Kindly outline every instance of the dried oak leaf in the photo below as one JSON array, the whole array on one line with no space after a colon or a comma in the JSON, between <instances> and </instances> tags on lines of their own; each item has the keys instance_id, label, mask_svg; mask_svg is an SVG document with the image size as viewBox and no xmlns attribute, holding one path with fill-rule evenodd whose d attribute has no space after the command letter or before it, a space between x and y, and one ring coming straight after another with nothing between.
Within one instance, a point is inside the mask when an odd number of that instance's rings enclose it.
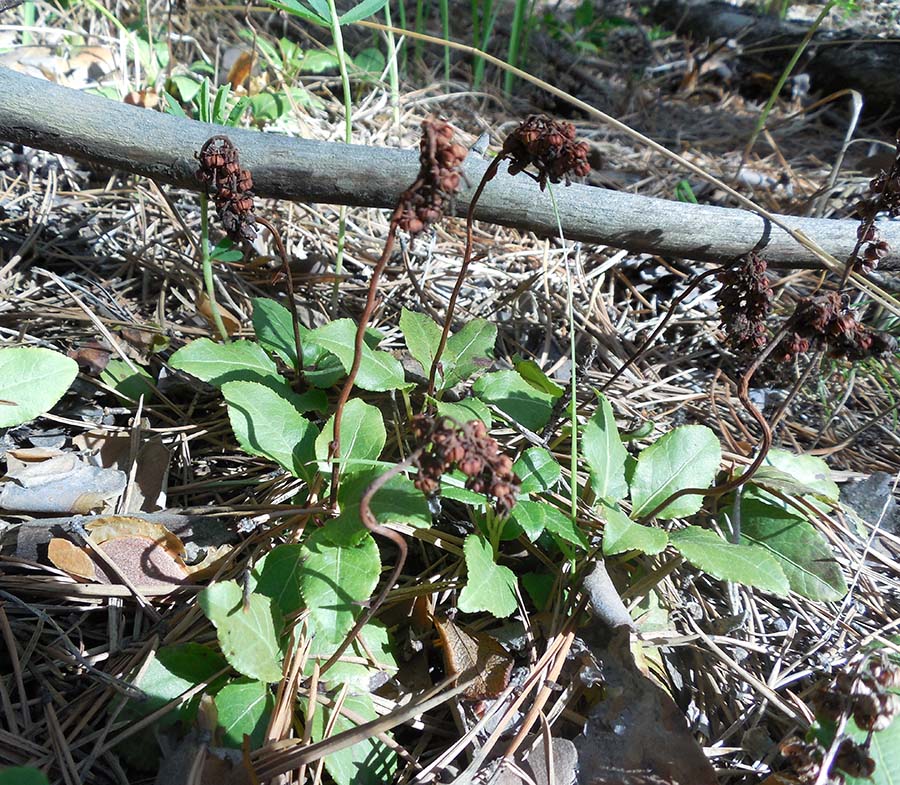
<instances>
[{"instance_id":1,"label":"dried oak leaf","mask_svg":"<svg viewBox=\"0 0 900 785\"><path fill-rule=\"evenodd\" d=\"M465 700L475 701L497 697L508 685L513 663L512 658L503 646L494 638L484 633L466 631L448 619L440 619L436 617L433 622L441 640L445 669L448 676L468 676L473 673L478 675L470 686L461 694Z\"/></svg>"}]
</instances>

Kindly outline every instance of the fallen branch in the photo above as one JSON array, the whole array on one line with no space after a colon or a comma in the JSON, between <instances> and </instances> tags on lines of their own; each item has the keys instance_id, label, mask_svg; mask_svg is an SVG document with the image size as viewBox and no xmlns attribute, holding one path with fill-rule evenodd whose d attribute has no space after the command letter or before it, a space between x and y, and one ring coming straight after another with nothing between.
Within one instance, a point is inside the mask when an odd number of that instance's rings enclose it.
<instances>
[{"instance_id":1,"label":"fallen branch","mask_svg":"<svg viewBox=\"0 0 900 785\"><path fill-rule=\"evenodd\" d=\"M151 178L172 185L197 191L195 152L214 134L227 132L241 152L243 162L253 173L255 190L261 197L382 208L394 207L406 183L413 182L419 165L416 151L321 142L200 123L123 104L0 68L0 140L26 145ZM578 185L555 191L564 233L570 239L681 258L718 262L755 250L769 257L772 266L821 268L819 260L780 228L751 211L683 203ZM475 212L476 219L554 237L558 235L556 220L536 182L499 176L486 187ZM793 230L801 232L839 260L850 255L856 242L856 222L786 216L781 219ZM886 224L881 235L895 250L878 266L881 271L900 268L900 225ZM479 183L489 163L471 156L464 168L470 184ZM465 215L475 187L462 188L454 208L457 215Z\"/></svg>"}]
</instances>

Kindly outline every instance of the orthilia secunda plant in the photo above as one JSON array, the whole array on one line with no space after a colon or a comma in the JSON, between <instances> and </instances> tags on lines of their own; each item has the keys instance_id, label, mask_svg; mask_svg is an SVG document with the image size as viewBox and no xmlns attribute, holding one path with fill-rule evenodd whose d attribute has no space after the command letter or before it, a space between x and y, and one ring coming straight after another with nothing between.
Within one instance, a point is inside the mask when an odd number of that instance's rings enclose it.
<instances>
[{"instance_id":1,"label":"orthilia secunda plant","mask_svg":"<svg viewBox=\"0 0 900 785\"><path fill-rule=\"evenodd\" d=\"M206 141L196 156L199 164L196 176L199 183L204 186L206 196L212 197L219 217L227 235L233 242L248 249L257 237L257 224L264 226L270 232L281 260L283 273L287 282L288 303L292 316L298 375L302 372L302 354L300 342L299 319L294 298L293 282L288 259L280 234L271 222L255 213L252 175L249 170L241 167L238 150L228 136L216 135ZM202 227L204 251L204 274L207 279L207 293L215 316L219 322L208 252L206 250L206 201L202 205ZM220 326L220 333L225 329Z\"/></svg>"},{"instance_id":2,"label":"orthilia secunda plant","mask_svg":"<svg viewBox=\"0 0 900 785\"><path fill-rule=\"evenodd\" d=\"M371 509L371 500L393 477L410 468L418 470L414 485L429 497L439 489L442 475L457 468L467 477L465 485L468 489L488 496L497 515L505 519L515 505L521 482L514 472L512 459L501 452L499 445L488 433L483 422L475 420L460 425L453 418L422 414L414 417L409 425L415 447L407 458L376 478L366 489L360 502L360 520L369 531L389 539L398 548L398 556L391 574L376 597L360 615L351 630L337 649L320 668L322 674L339 659L374 615L401 574L408 552L404 538L393 530L378 523Z\"/></svg>"},{"instance_id":3,"label":"orthilia secunda plant","mask_svg":"<svg viewBox=\"0 0 900 785\"><path fill-rule=\"evenodd\" d=\"M420 168L416 180L401 195L391 217L388 233L382 253L373 270L365 306L356 331L353 362L338 399L333 426L333 437L329 447L329 458L332 462L331 493L331 505L335 506L339 479L340 434L343 409L348 400L360 366L366 330L376 304L378 283L392 251L398 229L407 231L412 239L440 220L459 188L461 180L459 169L468 153L463 146L453 141L453 129L446 123L427 119L422 124L422 137L420 145Z\"/></svg>"},{"instance_id":4,"label":"orthilia secunda plant","mask_svg":"<svg viewBox=\"0 0 900 785\"><path fill-rule=\"evenodd\" d=\"M536 180L543 191L548 183L570 182L572 176L585 177L590 171L588 160L589 149L587 143L576 141L575 127L571 123L553 120L543 115L531 115L507 137L499 155L491 161L474 192L466 217L466 246L460 270L448 303L442 334L430 369L427 395L433 395L436 376L440 366L440 360L448 339L456 303L471 260L473 248L473 226L475 209L485 187L498 173L503 162L509 161L508 171L512 175L522 172ZM535 169L536 173L529 172L529 168Z\"/></svg>"}]
</instances>

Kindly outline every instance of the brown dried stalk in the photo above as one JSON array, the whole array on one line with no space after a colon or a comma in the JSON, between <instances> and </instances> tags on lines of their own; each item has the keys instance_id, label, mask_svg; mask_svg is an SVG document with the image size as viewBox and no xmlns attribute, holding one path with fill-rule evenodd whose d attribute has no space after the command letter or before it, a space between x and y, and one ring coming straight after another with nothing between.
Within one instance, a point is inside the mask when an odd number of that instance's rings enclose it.
<instances>
[{"instance_id":1,"label":"brown dried stalk","mask_svg":"<svg viewBox=\"0 0 900 785\"><path fill-rule=\"evenodd\" d=\"M449 335L456 303L472 257L474 212L486 185L497 175L501 162L509 160L509 173L513 175L522 172L536 180L543 190L548 182L556 183L564 181L569 184L569 175L586 176L590 168L587 162L588 148L585 143L575 142L575 128L571 123L554 121L542 115L531 115L508 136L500 153L487 167L477 187L468 208L466 218L466 245L460 270L449 300L441 337L430 369L427 395L433 397L436 377ZM529 165L537 169L536 175L526 170Z\"/></svg>"},{"instance_id":2,"label":"brown dried stalk","mask_svg":"<svg viewBox=\"0 0 900 785\"><path fill-rule=\"evenodd\" d=\"M457 170L467 154L465 148L452 142L452 129L445 123L427 120L422 123L423 136L420 149L420 170L416 181L401 195L392 215L384 249L373 270L364 310L357 327L352 365L338 399L334 419L332 440L329 446L329 459L332 463L331 487L331 504L335 507L339 483L340 432L343 411L352 390L361 363L365 333L376 304L378 283L391 254L398 229L407 230L413 238L439 220L459 186L460 176Z\"/></svg>"}]
</instances>

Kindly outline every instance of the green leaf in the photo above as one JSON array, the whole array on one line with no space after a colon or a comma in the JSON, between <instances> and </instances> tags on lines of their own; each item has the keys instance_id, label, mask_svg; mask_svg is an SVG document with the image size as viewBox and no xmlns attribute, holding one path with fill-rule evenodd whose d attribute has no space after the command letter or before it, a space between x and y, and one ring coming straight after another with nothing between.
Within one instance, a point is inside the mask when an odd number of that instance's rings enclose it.
<instances>
[{"instance_id":1,"label":"green leaf","mask_svg":"<svg viewBox=\"0 0 900 785\"><path fill-rule=\"evenodd\" d=\"M362 357L356 381L356 385L365 390L380 392L407 387L401 363L388 352L374 351L364 343L362 351ZM339 358L345 372L349 371L353 362L356 331L356 325L349 319L339 319L311 331L308 336L309 340Z\"/></svg>"},{"instance_id":2,"label":"green leaf","mask_svg":"<svg viewBox=\"0 0 900 785\"><path fill-rule=\"evenodd\" d=\"M497 336L497 326L483 319L477 318L466 323L460 331L448 338L444 360L448 367L445 371L444 388L452 387L460 381L467 379L475 373L487 367L492 356Z\"/></svg>"},{"instance_id":3,"label":"green leaf","mask_svg":"<svg viewBox=\"0 0 900 785\"><path fill-rule=\"evenodd\" d=\"M218 722L223 731L223 740L226 747L242 748L244 735L250 736L250 750L256 749L261 746L265 739L265 733L269 718L274 707L274 697L266 684L259 681L243 678L234 681L222 688L216 695L214 700L218 716Z\"/></svg>"},{"instance_id":4,"label":"green leaf","mask_svg":"<svg viewBox=\"0 0 900 785\"><path fill-rule=\"evenodd\" d=\"M130 365L123 360L111 359L99 377L101 381L129 400L137 401L142 394L148 402L154 393L152 376L143 368L137 365L137 371L133 371Z\"/></svg>"},{"instance_id":5,"label":"green leaf","mask_svg":"<svg viewBox=\"0 0 900 785\"><path fill-rule=\"evenodd\" d=\"M475 382L473 389L477 396L487 403L495 405L512 419L531 431L539 430L549 419L552 409L553 397L545 393L539 392L514 371L500 371L484 375Z\"/></svg>"},{"instance_id":6,"label":"green leaf","mask_svg":"<svg viewBox=\"0 0 900 785\"><path fill-rule=\"evenodd\" d=\"M384 70L386 65L386 59L382 51L376 47L366 47L353 56L353 66L357 69L370 77L379 77Z\"/></svg>"},{"instance_id":7,"label":"green leaf","mask_svg":"<svg viewBox=\"0 0 900 785\"><path fill-rule=\"evenodd\" d=\"M715 434L705 426L689 425L675 428L640 453L631 486L633 507L632 518L638 518L649 513L676 491L688 488L707 488L713 483L721 458L721 449ZM693 494L680 497L655 515L659 518L671 518L687 516L697 512L702 504L702 495Z\"/></svg>"},{"instance_id":8,"label":"green leaf","mask_svg":"<svg viewBox=\"0 0 900 785\"><path fill-rule=\"evenodd\" d=\"M252 322L257 339L267 350L278 354L291 369L296 367L296 349L292 316L289 310L273 300L266 298L255 298L251 301L253 305ZM315 365L324 355L323 349L307 340L311 331L299 324L304 368Z\"/></svg>"},{"instance_id":9,"label":"green leaf","mask_svg":"<svg viewBox=\"0 0 900 785\"><path fill-rule=\"evenodd\" d=\"M0 785L50 785L46 775L38 769L30 767L8 767L0 771Z\"/></svg>"},{"instance_id":10,"label":"green leaf","mask_svg":"<svg viewBox=\"0 0 900 785\"><path fill-rule=\"evenodd\" d=\"M512 518L523 530L532 541L536 540L540 535L545 530L565 541L580 547L586 549L588 544L585 536L569 515L563 512L549 502L539 501L520 500L513 509Z\"/></svg>"},{"instance_id":11,"label":"green leaf","mask_svg":"<svg viewBox=\"0 0 900 785\"><path fill-rule=\"evenodd\" d=\"M169 81L175 88L181 101L185 103L191 103L201 89L201 82L188 76L180 75L170 77Z\"/></svg>"},{"instance_id":12,"label":"green leaf","mask_svg":"<svg viewBox=\"0 0 900 785\"><path fill-rule=\"evenodd\" d=\"M790 476L797 482L813 490L816 495L825 501L832 502L837 502L839 498L839 487L831 478L830 470L826 462L821 458L810 455L798 455L782 449L771 449L766 456L764 466L771 466Z\"/></svg>"},{"instance_id":13,"label":"green leaf","mask_svg":"<svg viewBox=\"0 0 900 785\"><path fill-rule=\"evenodd\" d=\"M405 340L407 348L414 359L422 366L425 377L429 374L436 350L440 342L441 328L426 314L414 312L402 308L399 324ZM439 379L443 376L439 372Z\"/></svg>"},{"instance_id":14,"label":"green leaf","mask_svg":"<svg viewBox=\"0 0 900 785\"><path fill-rule=\"evenodd\" d=\"M340 456L341 473L359 470L368 466L379 457L386 442L386 433L381 412L379 409L357 398L352 398L345 405L342 418ZM331 473L331 465L329 461L329 448L333 437L334 417L332 414L315 442L315 452L321 472L327 474Z\"/></svg>"},{"instance_id":15,"label":"green leaf","mask_svg":"<svg viewBox=\"0 0 900 785\"><path fill-rule=\"evenodd\" d=\"M840 568L827 542L809 522L778 506L770 505L751 498L743 498L741 504L741 541L758 546L768 551L777 559L793 591L815 601L837 601L846 594L848 589Z\"/></svg>"},{"instance_id":16,"label":"green leaf","mask_svg":"<svg viewBox=\"0 0 900 785\"><path fill-rule=\"evenodd\" d=\"M260 383L247 381L231 381L222 385L222 392L228 407L229 419L238 442L244 450L250 454L270 458L294 476L310 480L315 472L315 451L317 428L301 414L303 403L300 397L286 390L277 392Z\"/></svg>"},{"instance_id":17,"label":"green leaf","mask_svg":"<svg viewBox=\"0 0 900 785\"><path fill-rule=\"evenodd\" d=\"M259 560L254 567L251 576L255 583L253 591L269 598L273 601L282 615L289 616L301 609L304 604L300 589L301 581L300 577L303 567L303 546L298 543L288 543L277 546Z\"/></svg>"},{"instance_id":18,"label":"green leaf","mask_svg":"<svg viewBox=\"0 0 900 785\"><path fill-rule=\"evenodd\" d=\"M320 25L328 25L327 14L327 8L325 17L311 10L305 5L297 0L267 0L271 5L301 18L312 23Z\"/></svg>"},{"instance_id":19,"label":"green leaf","mask_svg":"<svg viewBox=\"0 0 900 785\"><path fill-rule=\"evenodd\" d=\"M339 70L339 60L336 53L330 49L322 49L310 51L305 53L300 64L300 72L320 74L329 71L335 71Z\"/></svg>"},{"instance_id":20,"label":"green leaf","mask_svg":"<svg viewBox=\"0 0 900 785\"><path fill-rule=\"evenodd\" d=\"M364 0L343 14L339 19L341 25L349 24L366 18L381 10L386 4L387 0Z\"/></svg>"},{"instance_id":21,"label":"green leaf","mask_svg":"<svg viewBox=\"0 0 900 785\"><path fill-rule=\"evenodd\" d=\"M555 576L545 573L526 573L521 576L522 584L538 611L546 610L552 595L555 582Z\"/></svg>"},{"instance_id":22,"label":"green leaf","mask_svg":"<svg viewBox=\"0 0 900 785\"><path fill-rule=\"evenodd\" d=\"M392 781L397 765L396 753L374 735L354 745L330 754L324 760L325 769L337 785L382 785ZM310 729L313 742L322 741L326 736L325 731L332 723L331 736L353 729L357 725L344 715L332 716L333 710L324 706L319 706L314 713ZM347 695L343 705L363 722L374 720L378 717L369 694Z\"/></svg>"},{"instance_id":23,"label":"green leaf","mask_svg":"<svg viewBox=\"0 0 900 785\"><path fill-rule=\"evenodd\" d=\"M741 583L784 596L790 592L789 583L778 561L764 549L749 545L729 543L713 531L696 526L689 526L682 530L670 533L669 541L690 563L718 579Z\"/></svg>"},{"instance_id":24,"label":"green leaf","mask_svg":"<svg viewBox=\"0 0 900 785\"><path fill-rule=\"evenodd\" d=\"M284 384L274 363L259 344L245 340L240 340L227 344L216 343L206 338L201 338L190 343L175 352L169 359L169 365L173 368L186 372L205 382L218 387L229 381L254 381L261 382L267 377L274 380L279 384Z\"/></svg>"},{"instance_id":25,"label":"green leaf","mask_svg":"<svg viewBox=\"0 0 900 785\"><path fill-rule=\"evenodd\" d=\"M748 485L765 491L797 496L816 495L815 489L796 480L790 475L772 466L762 465L753 475Z\"/></svg>"},{"instance_id":26,"label":"green leaf","mask_svg":"<svg viewBox=\"0 0 900 785\"><path fill-rule=\"evenodd\" d=\"M600 511L605 520L605 525L602 543L603 553L607 556L634 550L649 555L654 555L664 550L668 542L668 537L665 531L660 529L635 523L617 508L601 504Z\"/></svg>"},{"instance_id":27,"label":"green leaf","mask_svg":"<svg viewBox=\"0 0 900 785\"><path fill-rule=\"evenodd\" d=\"M845 776L845 781L851 785L900 785L900 716L896 716L889 726L881 731L873 733L868 751L875 764L875 769L871 778L860 778ZM858 743L865 743L868 733L858 727L855 721L851 716L848 726L848 734Z\"/></svg>"},{"instance_id":28,"label":"green leaf","mask_svg":"<svg viewBox=\"0 0 900 785\"><path fill-rule=\"evenodd\" d=\"M345 655L319 678L328 685L347 685L351 691L356 693L369 692L372 678L379 672L396 673L398 669L396 661L391 651L391 644L386 626L374 619L365 625L357 638L347 650ZM320 666L334 652L334 645L319 638L313 638L310 645L309 658L304 673L311 676L314 661L318 659ZM345 658L357 657L359 662L348 662ZM369 663L370 659L374 660L374 664Z\"/></svg>"},{"instance_id":29,"label":"green leaf","mask_svg":"<svg viewBox=\"0 0 900 785\"><path fill-rule=\"evenodd\" d=\"M456 403L438 402L429 397L429 401L435 402L438 414L442 416L449 417L461 424L475 420L481 420L489 428L493 422L490 411L482 401L476 398L466 398Z\"/></svg>"},{"instance_id":30,"label":"green leaf","mask_svg":"<svg viewBox=\"0 0 900 785\"><path fill-rule=\"evenodd\" d=\"M381 567L378 549L373 537L368 533L354 545L336 545L329 537L330 524L314 531L306 538L303 547L303 559L300 578L300 591L310 615L309 622L310 631L325 650L333 651L341 643L361 610L361 603L369 599L377 583Z\"/></svg>"},{"instance_id":31,"label":"green leaf","mask_svg":"<svg viewBox=\"0 0 900 785\"><path fill-rule=\"evenodd\" d=\"M629 492L625 476L625 464L628 454L619 435L611 405L603 393L598 393L598 407L583 429L581 448L590 469L592 490L597 498L609 502L617 501L625 498Z\"/></svg>"},{"instance_id":32,"label":"green leaf","mask_svg":"<svg viewBox=\"0 0 900 785\"><path fill-rule=\"evenodd\" d=\"M250 594L246 611L243 604L243 592L235 580L211 584L199 594L199 603L204 613L215 626L222 653L233 668L243 675L269 683L280 681L282 677L281 661L282 657L278 642L282 627L282 620L276 619L272 600L260 594Z\"/></svg>"},{"instance_id":33,"label":"green leaf","mask_svg":"<svg viewBox=\"0 0 900 785\"><path fill-rule=\"evenodd\" d=\"M144 700L133 700L128 702L128 711L138 717L147 716L197 685L210 680L218 673L227 667L227 662L219 652L196 643L187 643L176 646L168 646L159 648L144 670L136 684L148 697ZM162 725L169 725L181 720L191 720L196 709L196 700L183 704L161 719Z\"/></svg>"},{"instance_id":34,"label":"green leaf","mask_svg":"<svg viewBox=\"0 0 900 785\"><path fill-rule=\"evenodd\" d=\"M53 350L37 347L0 348L0 428L7 428L26 422L50 410L66 392L78 373L78 366L75 360Z\"/></svg>"},{"instance_id":35,"label":"green leaf","mask_svg":"<svg viewBox=\"0 0 900 785\"><path fill-rule=\"evenodd\" d=\"M521 481L520 494L537 493L551 490L558 482L561 476L561 467L548 450L538 447L533 447L524 451L514 465L513 470Z\"/></svg>"},{"instance_id":36,"label":"green leaf","mask_svg":"<svg viewBox=\"0 0 900 785\"><path fill-rule=\"evenodd\" d=\"M549 394L556 398L562 397L565 389L553 381L547 376L537 363L531 360L518 359L514 361L514 366L519 375L539 391Z\"/></svg>"},{"instance_id":37,"label":"green leaf","mask_svg":"<svg viewBox=\"0 0 900 785\"><path fill-rule=\"evenodd\" d=\"M429 527L432 521L427 499L414 485L412 480L400 473L392 478L373 496L369 508L378 523L406 523L416 527ZM363 495L372 482L389 469L389 464L382 467L372 467L353 473L342 480L338 495L338 501L341 513L327 528L330 538L337 544L355 544L366 532L360 516L359 506Z\"/></svg>"},{"instance_id":38,"label":"green leaf","mask_svg":"<svg viewBox=\"0 0 900 785\"><path fill-rule=\"evenodd\" d=\"M516 577L510 569L495 563L492 546L484 536L474 532L466 537L463 548L467 571L467 583L459 595L458 604L459 610L466 613L486 611L499 619L512 615L517 606L515 593Z\"/></svg>"}]
</instances>

